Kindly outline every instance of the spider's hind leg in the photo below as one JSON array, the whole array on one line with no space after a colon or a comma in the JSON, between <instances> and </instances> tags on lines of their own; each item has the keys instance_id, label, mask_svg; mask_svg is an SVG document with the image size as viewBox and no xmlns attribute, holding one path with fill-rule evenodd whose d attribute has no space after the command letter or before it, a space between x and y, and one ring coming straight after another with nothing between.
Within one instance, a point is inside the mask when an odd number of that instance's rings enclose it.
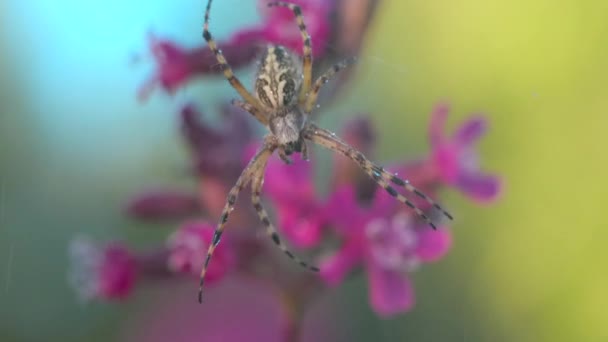
<instances>
[{"instance_id":1,"label":"spider's hind leg","mask_svg":"<svg viewBox=\"0 0 608 342\"><path fill-rule=\"evenodd\" d=\"M398 193L390 184L391 182L396 185L401 186L426 201L443 214L450 219L454 218L437 203L429 197L415 188L407 181L401 179L394 175L389 173L379 166L375 164L368 159L359 151L342 141L329 131L317 127L310 124L303 134L306 138L326 148L339 153L349 158L358 164L374 181L388 192L394 198L411 208L417 215L423 219L435 230L436 226L432 221L424 212L408 199L404 196Z\"/></svg>"},{"instance_id":2,"label":"spider's hind leg","mask_svg":"<svg viewBox=\"0 0 608 342\"><path fill-rule=\"evenodd\" d=\"M265 167L265 164L260 166L253 176L252 183L252 202L260 220L264 226L267 234L272 240L278 248L282 250L288 257L301 266L315 272L319 271L318 267L310 265L292 253L282 241L279 236L275 227L270 221L268 214L262 205L260 195L263 184Z\"/></svg>"},{"instance_id":3,"label":"spider's hind leg","mask_svg":"<svg viewBox=\"0 0 608 342\"><path fill-rule=\"evenodd\" d=\"M392 174L383 169L382 167L373 164L372 168L374 172L379 173L385 182L390 182L398 186L404 187L405 189L414 194L420 198L424 200L430 205L440 212L446 217L451 220L453 220L453 216L440 205L435 201L412 185L409 181L400 178L394 174Z\"/></svg>"}]
</instances>

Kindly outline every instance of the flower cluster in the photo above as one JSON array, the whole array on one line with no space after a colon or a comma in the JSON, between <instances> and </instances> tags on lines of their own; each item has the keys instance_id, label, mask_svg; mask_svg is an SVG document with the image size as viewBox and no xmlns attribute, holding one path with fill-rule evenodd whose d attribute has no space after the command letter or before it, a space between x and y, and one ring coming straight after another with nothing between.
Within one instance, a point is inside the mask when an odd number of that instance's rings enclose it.
<instances>
[{"instance_id":1,"label":"flower cluster","mask_svg":"<svg viewBox=\"0 0 608 342\"><path fill-rule=\"evenodd\" d=\"M322 279L330 286L339 285L347 275L360 267L368 273L371 305L378 314L389 315L406 311L413 305L413 294L407 276L422 264L440 259L451 247L451 235L447 226L441 224L436 231L431 229L407 208L382 191L370 190L370 183L356 167L342 156L336 156L329 194L322 196L316 193L313 171L314 158L309 162L297 158L290 166L273 157L269 162L266 174L265 193L275 208L280 229L291 245L303 249L316 248L327 236L339 241L339 248L320 261ZM146 192L132 200L127 207L130 214L143 219L173 218L188 214L206 215L210 219L218 215L225 200L225 194L251 155L253 140L235 139L234 132L249 132L248 128L237 120L221 131L197 121L191 106L182 108L183 132L193 151L194 164L201 182L201 197L162 190ZM479 117L469 119L450 137L443 131L448 107L440 104L431 115L431 150L427 159L394 163L392 168L425 192L436 195L440 187L453 187L477 202L488 203L498 197L501 183L497 176L482 173L478 167L475 143L485 130L485 120ZM97 251L89 241L76 240L73 247L75 258L97 273L88 277L96 286L84 286L85 297L122 298L132 289L140 263L123 245L110 244ZM185 221L169 238L164 248L167 252L166 268L171 272L198 275L215 227L209 221ZM263 240L237 229L238 249L231 239L230 229L220 245L209 271L209 281L220 279L226 272L237 271L238 258L257 253L255 249L265 249ZM371 122L363 117L347 123L342 133L349 143L369 151L373 141ZM236 210L232 226L250 225L256 219L250 211ZM240 155L226 151L241 151Z\"/></svg>"},{"instance_id":2,"label":"flower cluster","mask_svg":"<svg viewBox=\"0 0 608 342\"><path fill-rule=\"evenodd\" d=\"M268 163L263 194L272 206L280 233L290 245L301 251L315 251L321 274L285 272L276 268L279 263L291 266L282 255L273 251L274 246L256 233L259 227L255 213L244 206L237 206L210 266L206 285L223 283L227 275L241 275L260 283L272 283L298 312L324 288L338 286L349 276L364 270L368 281L370 307L379 315L385 317L408 311L414 305L414 293L409 277L420 265L440 260L452 246L450 228L442 223L434 231L410 210L382 191L348 159L336 154L326 192L318 194L314 174L316 157L307 162L296 157L289 166L275 156ZM195 279L200 271L226 196L258 144L247 114L232 106L223 106L221 125L212 125L203 120L204 114L190 104L181 108L179 117L183 139L191 152L192 173L200 186L188 192L160 188L144 192L127 203L126 213L141 220L170 222L181 220L163 246L144 252L132 250L122 243L99 244L80 238L73 241L70 251L73 261L72 284L84 298L104 300L126 299L138 286L161 277L183 276ZM409 161L400 160L386 167L434 198L442 188L455 188L474 201L485 203L496 200L502 184L498 176L481 172L475 145L485 132L486 122L482 116L472 117L461 124L452 135L446 132L448 105L442 104L433 109L429 126L430 150L426 158ZM358 2L363 16L341 10L345 1L295 1L301 5L313 40L318 65L327 65L347 54L356 53L376 1ZM264 5L260 9L263 20L259 25L239 31L226 41L219 43L228 61L236 68L250 64L261 46L267 43L284 45L295 51L301 51L301 40L291 12L285 9L267 9ZM186 51L170 41L150 36L151 50L157 61L157 72L140 90L140 96L146 97L156 86L172 93L196 77L219 73L213 56L207 47ZM345 124L339 134L345 141L372 157L376 135L367 115L361 115ZM429 204L413 199L432 218L434 214ZM345 83L343 78L329 92L335 92ZM288 334L294 335L294 329L287 328Z\"/></svg>"},{"instance_id":3,"label":"flower cluster","mask_svg":"<svg viewBox=\"0 0 608 342\"><path fill-rule=\"evenodd\" d=\"M257 4L263 20L259 25L240 30L225 41L218 42L219 47L232 67L237 69L251 64L255 58L260 54L267 44L275 44L282 45L297 53L301 52L303 45L301 36L297 26L294 21L293 13L288 8L267 8L268 1L260 0ZM173 42L150 34L149 39L150 50L158 65L156 73L149 78L139 90L139 99L146 99L154 89L159 87L171 94L195 78L221 73L214 55L207 46L191 49L182 48ZM334 62L348 53L355 53L361 38L337 48L332 40L340 40L340 35L350 35L354 32L347 32L345 27L338 26L338 20L334 25L330 19L339 8L339 2L322 0L292 1L301 6L303 12L306 16L307 30L313 38L312 43L314 58L328 62ZM361 12L368 8L360 8Z\"/></svg>"}]
</instances>

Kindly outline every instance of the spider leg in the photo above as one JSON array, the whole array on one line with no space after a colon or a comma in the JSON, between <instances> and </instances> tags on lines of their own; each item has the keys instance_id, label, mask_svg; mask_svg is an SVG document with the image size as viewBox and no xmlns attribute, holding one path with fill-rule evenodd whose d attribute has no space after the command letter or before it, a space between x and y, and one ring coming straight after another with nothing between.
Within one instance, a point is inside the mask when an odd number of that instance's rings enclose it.
<instances>
[{"instance_id":1,"label":"spider leg","mask_svg":"<svg viewBox=\"0 0 608 342\"><path fill-rule=\"evenodd\" d=\"M264 179L264 173L266 165L264 160L262 165L258 168L253 176L252 183L252 202L260 220L264 226L267 234L280 250L281 250L291 259L303 267L316 272L320 271L318 267L310 265L298 257L293 254L281 240L274 225L270 222L268 214L261 203L260 195Z\"/></svg>"},{"instance_id":2,"label":"spider leg","mask_svg":"<svg viewBox=\"0 0 608 342\"><path fill-rule=\"evenodd\" d=\"M279 149L278 153L280 158L284 163L288 165L292 164L292 160L291 159L286 153L284 149Z\"/></svg>"},{"instance_id":3,"label":"spider leg","mask_svg":"<svg viewBox=\"0 0 608 342\"><path fill-rule=\"evenodd\" d=\"M301 157L303 160L308 161L309 160L309 156L308 147L305 140L302 140L302 144Z\"/></svg>"},{"instance_id":4,"label":"spider leg","mask_svg":"<svg viewBox=\"0 0 608 342\"><path fill-rule=\"evenodd\" d=\"M392 196L412 209L417 215L423 219L435 230L436 226L426 214L406 197L398 193L389 183L404 187L407 190L413 193L426 201L448 218L453 219L451 215L438 204L429 197L410 185L408 181L403 180L394 175L389 173L379 166L375 164L368 159L360 152L336 137L335 134L327 130L319 128L313 125L309 125L305 130L304 137L326 148L339 153L349 158L357 163L374 181L388 192Z\"/></svg>"},{"instance_id":5,"label":"spider leg","mask_svg":"<svg viewBox=\"0 0 608 342\"><path fill-rule=\"evenodd\" d=\"M217 246L219 243L229 216L233 209L240 191L250 182L253 175L257 172L261 165L265 165L268 159L276 147L267 143L251 160L246 168L242 172L237 181L228 194L226 203L224 207L218 224L215 230L212 241L208 248L206 259L200 275L199 294L199 302L202 302L202 293L205 275L211 259Z\"/></svg>"},{"instance_id":6,"label":"spider leg","mask_svg":"<svg viewBox=\"0 0 608 342\"><path fill-rule=\"evenodd\" d=\"M266 125L268 124L268 120L266 116L260 111L255 107L249 103L234 99L231 102L231 104L244 110L248 112L252 115L259 121L263 124Z\"/></svg>"},{"instance_id":7,"label":"spider leg","mask_svg":"<svg viewBox=\"0 0 608 342\"><path fill-rule=\"evenodd\" d=\"M305 102L304 109L305 113L311 113L313 107L316 103L318 95L323 85L333 78L335 74L356 62L356 57L352 57L333 65L324 74L317 78L310 92L307 97Z\"/></svg>"},{"instance_id":8,"label":"spider leg","mask_svg":"<svg viewBox=\"0 0 608 342\"><path fill-rule=\"evenodd\" d=\"M241 96L246 102L257 109L259 114L264 113L262 106L256 98L250 93L247 90L240 81L234 74L232 69L226 60L221 50L219 50L208 28L210 11L212 0L209 0L206 7L203 30L203 36L212 52L213 52L225 77L231 85Z\"/></svg>"},{"instance_id":9,"label":"spider leg","mask_svg":"<svg viewBox=\"0 0 608 342\"><path fill-rule=\"evenodd\" d=\"M299 6L291 3L283 2L272 2L267 4L270 8L274 6L285 7L291 9L296 17L297 22L303 41L303 63L302 67L303 77L302 86L300 90L299 99L300 104L303 104L310 90L312 81L312 63L313 63L311 38L306 29L301 9Z\"/></svg>"}]
</instances>

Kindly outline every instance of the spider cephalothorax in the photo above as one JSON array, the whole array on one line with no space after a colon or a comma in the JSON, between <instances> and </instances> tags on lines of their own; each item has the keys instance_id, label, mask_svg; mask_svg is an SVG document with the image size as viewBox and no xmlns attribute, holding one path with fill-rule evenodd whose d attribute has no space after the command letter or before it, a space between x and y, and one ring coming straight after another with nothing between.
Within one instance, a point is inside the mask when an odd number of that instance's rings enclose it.
<instances>
[{"instance_id":1,"label":"spider cephalothorax","mask_svg":"<svg viewBox=\"0 0 608 342\"><path fill-rule=\"evenodd\" d=\"M312 55L311 40L306 30L300 7L294 4L282 2L273 2L268 5L286 7L293 11L303 40L303 56L302 61L282 46L269 46L262 56L256 76L253 95L243 86L218 48L208 29L210 9L212 0L209 0L206 8L203 35L211 50L215 55L225 77L245 101L233 100L233 104L247 111L271 131L264 139L263 145L246 167L229 193L205 261L200 277L199 302L202 301L202 290L206 271L216 247L219 243L229 215L233 209L238 195L244 187L251 185L253 205L267 233L278 247L287 255L301 265L314 271L319 269L297 258L282 242L260 200L265 168L269 157L277 150L282 160L289 164L289 156L295 152L301 153L307 160L307 140L348 157L360 166L362 170L393 197L413 210L433 228L434 224L424 212L404 196L397 192L391 184L402 187L426 201L433 207L452 220L451 215L429 197L418 190L408 182L386 171L366 158L363 154L340 139L334 133L318 127L307 120L317 101L317 97L323 85L339 71L355 60L350 59L333 66L312 83Z\"/></svg>"}]
</instances>

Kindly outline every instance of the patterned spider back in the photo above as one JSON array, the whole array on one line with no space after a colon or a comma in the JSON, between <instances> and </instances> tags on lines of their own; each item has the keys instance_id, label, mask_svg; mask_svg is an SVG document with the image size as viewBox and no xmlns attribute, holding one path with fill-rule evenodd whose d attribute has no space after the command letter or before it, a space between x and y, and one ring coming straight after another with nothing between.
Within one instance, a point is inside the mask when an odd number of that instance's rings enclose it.
<instances>
[{"instance_id":1,"label":"patterned spider back","mask_svg":"<svg viewBox=\"0 0 608 342\"><path fill-rule=\"evenodd\" d=\"M269 46L264 53L260 62L255 81L255 95L263 105L271 112L285 112L280 109L292 107L296 103L302 82L302 73L301 62L285 48L281 46Z\"/></svg>"}]
</instances>

